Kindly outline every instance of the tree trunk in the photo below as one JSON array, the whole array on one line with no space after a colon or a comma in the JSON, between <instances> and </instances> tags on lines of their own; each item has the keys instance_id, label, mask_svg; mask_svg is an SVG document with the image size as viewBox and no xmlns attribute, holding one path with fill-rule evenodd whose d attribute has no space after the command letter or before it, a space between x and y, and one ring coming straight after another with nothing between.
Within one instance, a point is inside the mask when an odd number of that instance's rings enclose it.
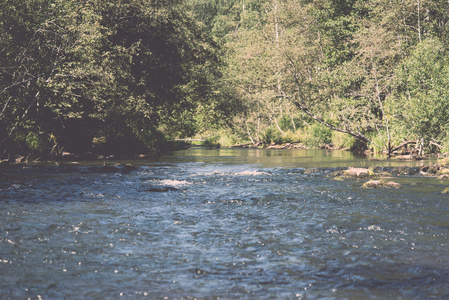
<instances>
[{"instance_id":1,"label":"tree trunk","mask_svg":"<svg viewBox=\"0 0 449 300\"><path fill-rule=\"evenodd\" d=\"M259 144L258 142L256 143L252 136L250 129L247 122L246 121L246 125L247 133L253 145L256 146Z\"/></svg>"},{"instance_id":2,"label":"tree trunk","mask_svg":"<svg viewBox=\"0 0 449 300\"><path fill-rule=\"evenodd\" d=\"M278 5L277 0L274 0L274 11L275 33L275 38L276 48L278 53L277 54L279 55L280 51L280 45L279 28L278 9ZM282 88L281 84L281 80L280 80L282 75L279 70L280 70L279 56L278 57L277 55L276 66L276 71L279 71L279 74L277 74L277 86L278 94L279 106L281 113L281 118L282 116L282 105L281 88ZM280 127L278 123L276 118L274 106L273 107L273 118L276 126L279 131L279 132L284 133L282 129Z\"/></svg>"},{"instance_id":3,"label":"tree trunk","mask_svg":"<svg viewBox=\"0 0 449 300\"><path fill-rule=\"evenodd\" d=\"M417 31L418 29L418 36L420 44L421 42L421 33L420 18L420 0L417 0L417 4L418 8L417 6L418 20L418 26Z\"/></svg>"},{"instance_id":4,"label":"tree trunk","mask_svg":"<svg viewBox=\"0 0 449 300\"><path fill-rule=\"evenodd\" d=\"M376 97L378 101L379 106L382 113L382 119L385 120L385 124L387 132L387 142L386 146L387 150L387 155L390 156L391 152L391 137L389 127L388 118L386 117L382 101L380 97L381 92L380 92L378 76L377 75L377 68L374 63L372 56L371 58L371 63L372 65L375 78L376 92Z\"/></svg>"}]
</instances>

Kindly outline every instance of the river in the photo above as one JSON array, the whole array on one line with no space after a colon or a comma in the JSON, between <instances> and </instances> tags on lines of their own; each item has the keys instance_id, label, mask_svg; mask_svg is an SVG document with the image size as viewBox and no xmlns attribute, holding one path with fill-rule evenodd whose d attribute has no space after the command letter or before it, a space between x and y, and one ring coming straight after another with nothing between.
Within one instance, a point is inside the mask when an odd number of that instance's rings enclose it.
<instances>
[{"instance_id":1,"label":"river","mask_svg":"<svg viewBox=\"0 0 449 300\"><path fill-rule=\"evenodd\" d=\"M361 189L364 180L336 180L330 173L340 168L380 165L388 169L400 165L418 166L427 162L370 161L344 151L236 149L189 149L153 159L132 161L82 162L75 166L48 164L2 167L0 173L0 299L320 299L449 299L449 196L440 193L447 184L437 179L418 176L399 177L394 180L403 184L403 189Z\"/></svg>"}]
</instances>

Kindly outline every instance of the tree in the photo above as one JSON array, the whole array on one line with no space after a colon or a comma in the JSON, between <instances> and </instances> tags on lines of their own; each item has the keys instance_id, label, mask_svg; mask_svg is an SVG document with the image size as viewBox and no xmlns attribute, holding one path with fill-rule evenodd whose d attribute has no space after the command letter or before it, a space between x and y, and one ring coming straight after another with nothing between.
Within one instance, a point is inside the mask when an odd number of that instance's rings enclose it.
<instances>
[{"instance_id":1,"label":"tree","mask_svg":"<svg viewBox=\"0 0 449 300\"><path fill-rule=\"evenodd\" d=\"M446 50L441 42L437 39L428 38L417 45L409 57L402 62L396 69L395 88L394 92L388 99L388 109L390 114L394 117L395 125L400 131L405 132L408 139L415 139L420 141L420 152L422 153L423 147L433 148L432 145L438 145L447 139L447 134L449 127L449 117L447 113L449 110L449 94L447 87L449 84L449 72L447 55Z\"/></svg>"},{"instance_id":2,"label":"tree","mask_svg":"<svg viewBox=\"0 0 449 300\"><path fill-rule=\"evenodd\" d=\"M354 42L354 36L357 27L351 17L352 2L308 3L301 6L292 1L288 10L288 36L284 54L290 84L284 84L283 95L292 102L309 117L331 129L348 134L366 143L374 143L365 133L371 122L372 112L369 99L360 99L360 90L363 84L365 73L363 67L357 64L356 60L359 50ZM331 23L335 27L330 34L327 30ZM323 13L322 9L330 10ZM323 20L323 14L328 16Z\"/></svg>"},{"instance_id":3,"label":"tree","mask_svg":"<svg viewBox=\"0 0 449 300\"><path fill-rule=\"evenodd\" d=\"M87 101L78 91L88 82L83 80L84 74L96 68L77 68L75 61L69 62L69 57L79 55L77 59L86 59L91 45L98 43L100 27L88 4L79 4L75 2L51 1L30 1L18 2L6 0L0 9L2 16L1 30L7 38L3 40L0 62L2 69L2 81L4 85L0 93L0 98L3 105L1 120L6 130L1 134L1 146L4 151L8 149L7 142L15 141L13 144L23 147L34 144L30 150L38 150L35 145L44 146L51 141L50 136L62 120L57 118L70 114L78 115ZM79 80L72 80L75 75Z\"/></svg>"},{"instance_id":4,"label":"tree","mask_svg":"<svg viewBox=\"0 0 449 300\"><path fill-rule=\"evenodd\" d=\"M184 13L178 1L130 1L116 3L112 1L77 1L45 0L17 2L12 0L6 0L0 6L2 18L0 25L2 40L0 55L1 79L4 84L0 89L0 114L2 150L12 152L25 152L33 150L44 152L56 147L78 152L90 151L93 140L115 144L114 148L129 145L124 151L142 151L150 147L159 148L162 136L161 129L165 129L165 135L187 135L196 130L194 115L200 106L205 107L213 104L212 92L214 79L218 76L218 47L203 29ZM106 151L119 151L111 148Z\"/></svg>"}]
</instances>

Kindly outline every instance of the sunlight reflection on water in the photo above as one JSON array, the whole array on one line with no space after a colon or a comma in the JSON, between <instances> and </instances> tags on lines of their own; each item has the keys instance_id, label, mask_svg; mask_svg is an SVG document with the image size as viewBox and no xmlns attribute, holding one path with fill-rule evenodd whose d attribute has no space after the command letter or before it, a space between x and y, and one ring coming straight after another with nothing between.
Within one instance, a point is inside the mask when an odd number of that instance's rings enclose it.
<instances>
[{"instance_id":1,"label":"sunlight reflection on water","mask_svg":"<svg viewBox=\"0 0 449 300\"><path fill-rule=\"evenodd\" d=\"M362 180L335 180L325 174L346 165L358 166L369 163L347 152L328 154L324 152L294 152L238 150L201 150L181 151L172 156L146 162L140 161L133 171L92 166L87 163L68 169L53 166L13 167L0 170L0 278L0 298L4 299L119 298L127 299L142 298L156 299L219 298L270 299L274 298L335 299L411 299L444 298L449 296L448 277L449 250L448 196L441 194L442 184L438 180L419 177L397 178L404 186L403 190L361 189ZM394 162L374 162L390 168Z\"/></svg>"}]
</instances>

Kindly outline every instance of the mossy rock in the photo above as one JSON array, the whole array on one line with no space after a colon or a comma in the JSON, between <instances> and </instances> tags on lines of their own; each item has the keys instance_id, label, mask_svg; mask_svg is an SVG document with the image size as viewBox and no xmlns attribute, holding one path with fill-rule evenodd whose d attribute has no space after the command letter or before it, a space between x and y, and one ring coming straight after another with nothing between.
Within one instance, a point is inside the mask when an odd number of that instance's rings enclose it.
<instances>
[{"instance_id":1,"label":"mossy rock","mask_svg":"<svg viewBox=\"0 0 449 300\"><path fill-rule=\"evenodd\" d=\"M402 165L404 166L399 166L394 168L392 171L393 174L402 175L414 175L418 173L419 172L417 169L406 166Z\"/></svg>"},{"instance_id":2,"label":"mossy rock","mask_svg":"<svg viewBox=\"0 0 449 300\"><path fill-rule=\"evenodd\" d=\"M449 194L449 187L446 187L442 192L442 194Z\"/></svg>"},{"instance_id":3,"label":"mossy rock","mask_svg":"<svg viewBox=\"0 0 449 300\"><path fill-rule=\"evenodd\" d=\"M310 169L305 169L304 172L304 174L312 174L320 172L322 170L315 168L308 168Z\"/></svg>"},{"instance_id":4,"label":"mossy rock","mask_svg":"<svg viewBox=\"0 0 449 300\"><path fill-rule=\"evenodd\" d=\"M387 182L382 180L371 180L367 182L366 182L363 184L363 188L390 188L401 189L402 187L402 185L398 183L390 181L391 182Z\"/></svg>"}]
</instances>

